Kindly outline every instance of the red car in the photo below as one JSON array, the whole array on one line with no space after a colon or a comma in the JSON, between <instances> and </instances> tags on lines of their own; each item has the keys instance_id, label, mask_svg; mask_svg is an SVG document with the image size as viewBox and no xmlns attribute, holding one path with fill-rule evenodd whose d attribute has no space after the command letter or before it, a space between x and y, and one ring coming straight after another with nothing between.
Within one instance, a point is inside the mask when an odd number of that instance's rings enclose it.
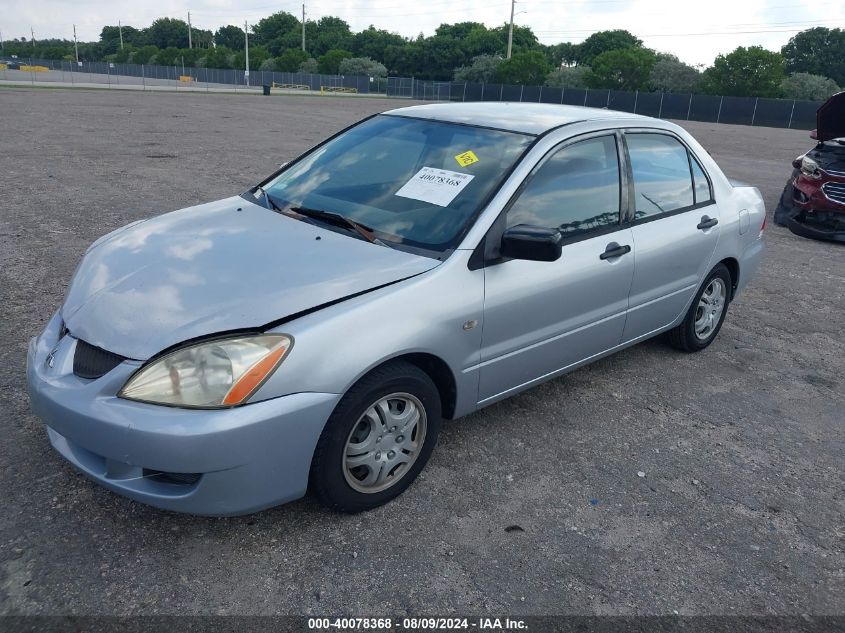
<instances>
[{"instance_id":1,"label":"red car","mask_svg":"<svg viewBox=\"0 0 845 633\"><path fill-rule=\"evenodd\" d=\"M818 141L816 147L793 161L794 172L786 186L774 215L775 223L787 227L795 234L810 238L845 242L845 92L840 92L832 97L820 107L817 113L817 128L810 136Z\"/></svg>"}]
</instances>

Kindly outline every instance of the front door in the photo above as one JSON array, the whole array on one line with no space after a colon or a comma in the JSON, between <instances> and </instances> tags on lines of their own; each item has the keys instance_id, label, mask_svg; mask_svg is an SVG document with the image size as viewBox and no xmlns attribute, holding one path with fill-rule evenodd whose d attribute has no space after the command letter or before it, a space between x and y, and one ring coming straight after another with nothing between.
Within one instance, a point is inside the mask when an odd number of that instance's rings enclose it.
<instances>
[{"instance_id":1,"label":"front door","mask_svg":"<svg viewBox=\"0 0 845 633\"><path fill-rule=\"evenodd\" d=\"M611 133L568 142L551 151L535 169L507 211L507 226L527 224L559 229L565 240L560 259L553 262L510 260L489 264L485 269L485 301L482 340L479 401L482 405L618 345L621 341L634 267L634 255L631 229L622 223L623 192L621 188L619 139Z\"/></svg>"}]
</instances>

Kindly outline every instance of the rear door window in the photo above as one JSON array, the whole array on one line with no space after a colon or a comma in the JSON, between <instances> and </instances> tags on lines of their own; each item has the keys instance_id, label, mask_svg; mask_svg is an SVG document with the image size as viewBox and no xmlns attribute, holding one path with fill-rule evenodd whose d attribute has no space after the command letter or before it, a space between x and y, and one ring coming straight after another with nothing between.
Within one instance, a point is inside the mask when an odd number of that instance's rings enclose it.
<instances>
[{"instance_id":1,"label":"rear door window","mask_svg":"<svg viewBox=\"0 0 845 633\"><path fill-rule=\"evenodd\" d=\"M628 133L626 137L633 175L635 194L635 220L683 209L695 205L692 176L686 147L676 139L664 134L640 133Z\"/></svg>"}]
</instances>

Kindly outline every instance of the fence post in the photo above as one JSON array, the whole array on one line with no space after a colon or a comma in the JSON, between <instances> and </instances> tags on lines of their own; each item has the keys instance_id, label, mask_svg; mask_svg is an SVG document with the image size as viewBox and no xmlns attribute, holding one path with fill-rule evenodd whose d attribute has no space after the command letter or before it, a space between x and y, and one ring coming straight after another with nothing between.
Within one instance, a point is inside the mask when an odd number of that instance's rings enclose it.
<instances>
[{"instance_id":1,"label":"fence post","mask_svg":"<svg viewBox=\"0 0 845 633\"><path fill-rule=\"evenodd\" d=\"M717 124L720 122L720 118L724 97L725 96L721 96L720 98L720 102L717 114L717 118L716 122Z\"/></svg>"},{"instance_id":2,"label":"fence post","mask_svg":"<svg viewBox=\"0 0 845 633\"><path fill-rule=\"evenodd\" d=\"M793 100L793 102L788 123L788 129L791 129L791 124L793 120L795 105L795 100Z\"/></svg>"},{"instance_id":3,"label":"fence post","mask_svg":"<svg viewBox=\"0 0 845 633\"><path fill-rule=\"evenodd\" d=\"M520 86L521 90L520 91L520 102L524 101L523 100L524 86L522 83Z\"/></svg>"},{"instance_id":4,"label":"fence post","mask_svg":"<svg viewBox=\"0 0 845 633\"><path fill-rule=\"evenodd\" d=\"M564 97L565 91L565 87L562 87L560 104L561 104L562 106Z\"/></svg>"},{"instance_id":5,"label":"fence post","mask_svg":"<svg viewBox=\"0 0 845 633\"><path fill-rule=\"evenodd\" d=\"M636 90L635 93L635 98L633 112L635 115L636 113L638 102L638 90Z\"/></svg>"},{"instance_id":6,"label":"fence post","mask_svg":"<svg viewBox=\"0 0 845 633\"><path fill-rule=\"evenodd\" d=\"M659 107L658 118L662 118L662 108L664 96L665 93L661 92L661 95Z\"/></svg>"},{"instance_id":7,"label":"fence post","mask_svg":"<svg viewBox=\"0 0 845 633\"><path fill-rule=\"evenodd\" d=\"M463 92L462 101L465 102L466 92L466 82L464 82L463 87Z\"/></svg>"},{"instance_id":8,"label":"fence post","mask_svg":"<svg viewBox=\"0 0 845 633\"><path fill-rule=\"evenodd\" d=\"M759 100L758 96L756 99L755 97L755 103L753 113L752 112L751 127L752 125L753 127L756 116L756 112Z\"/></svg>"},{"instance_id":9,"label":"fence post","mask_svg":"<svg viewBox=\"0 0 845 633\"><path fill-rule=\"evenodd\" d=\"M110 78L110 66L108 62L106 62L107 64L106 68L107 70L107 83L109 88L111 87Z\"/></svg>"},{"instance_id":10,"label":"fence post","mask_svg":"<svg viewBox=\"0 0 845 633\"><path fill-rule=\"evenodd\" d=\"M609 88L608 91L606 103L606 108L609 108L610 101L611 91Z\"/></svg>"},{"instance_id":11,"label":"fence post","mask_svg":"<svg viewBox=\"0 0 845 633\"><path fill-rule=\"evenodd\" d=\"M503 88L504 84L500 84L500 95L499 99L500 103L502 101L503 93Z\"/></svg>"},{"instance_id":12,"label":"fence post","mask_svg":"<svg viewBox=\"0 0 845 633\"><path fill-rule=\"evenodd\" d=\"M142 91L145 91L145 69L144 64L141 64L141 69L142 87Z\"/></svg>"},{"instance_id":13,"label":"fence post","mask_svg":"<svg viewBox=\"0 0 845 633\"><path fill-rule=\"evenodd\" d=\"M693 96L691 93L690 96L688 107L687 120L690 120L691 106Z\"/></svg>"}]
</instances>

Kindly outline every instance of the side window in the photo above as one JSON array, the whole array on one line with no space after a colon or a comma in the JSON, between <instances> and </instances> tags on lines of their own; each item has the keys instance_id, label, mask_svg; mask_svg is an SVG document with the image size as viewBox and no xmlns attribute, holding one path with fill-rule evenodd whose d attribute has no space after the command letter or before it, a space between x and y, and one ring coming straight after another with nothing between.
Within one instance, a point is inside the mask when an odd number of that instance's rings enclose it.
<instances>
[{"instance_id":1,"label":"side window","mask_svg":"<svg viewBox=\"0 0 845 633\"><path fill-rule=\"evenodd\" d=\"M639 133L629 133L626 137L633 175L635 194L635 220L676 210L693 205L694 201L690 164L686 147L671 136L659 134Z\"/></svg>"},{"instance_id":2,"label":"side window","mask_svg":"<svg viewBox=\"0 0 845 633\"><path fill-rule=\"evenodd\" d=\"M695 196L695 203L698 204L712 201L712 195L709 182L702 168L696 159L690 154L690 163L692 168Z\"/></svg>"},{"instance_id":3,"label":"side window","mask_svg":"<svg viewBox=\"0 0 845 633\"><path fill-rule=\"evenodd\" d=\"M557 151L537 170L508 212L507 225L528 224L559 229L564 237L579 235L599 228L618 224L620 213L620 179L618 154L615 136L603 136L579 142Z\"/></svg>"}]
</instances>

